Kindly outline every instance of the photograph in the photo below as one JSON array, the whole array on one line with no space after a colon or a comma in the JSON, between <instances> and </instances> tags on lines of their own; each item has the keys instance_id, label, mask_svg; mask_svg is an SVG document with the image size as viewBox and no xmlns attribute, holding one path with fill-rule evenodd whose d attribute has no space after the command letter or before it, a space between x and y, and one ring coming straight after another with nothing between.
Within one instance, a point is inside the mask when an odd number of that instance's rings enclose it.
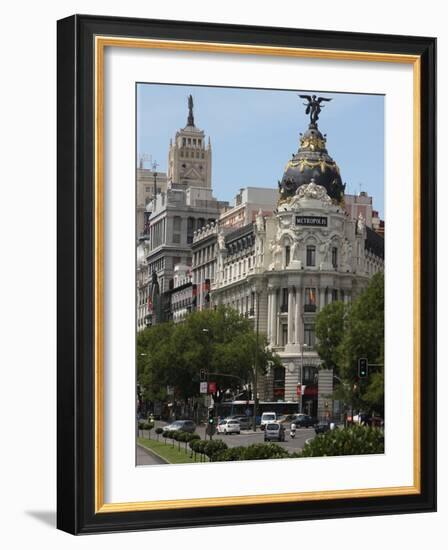
<instances>
[{"instance_id":1,"label":"photograph","mask_svg":"<svg viewBox=\"0 0 448 550\"><path fill-rule=\"evenodd\" d=\"M326 90L294 90L226 87L136 82L136 188L135 269L136 293L136 462L137 466L277 459L384 454L387 433L384 400L384 340L385 202L384 198L385 98L383 94L343 93Z\"/></svg>"},{"instance_id":2,"label":"photograph","mask_svg":"<svg viewBox=\"0 0 448 550\"><path fill-rule=\"evenodd\" d=\"M58 291L58 528L73 534L288 521L427 511L435 509L435 173L435 42L433 38L240 25L76 15L58 21L58 277L65 282Z\"/></svg>"}]
</instances>

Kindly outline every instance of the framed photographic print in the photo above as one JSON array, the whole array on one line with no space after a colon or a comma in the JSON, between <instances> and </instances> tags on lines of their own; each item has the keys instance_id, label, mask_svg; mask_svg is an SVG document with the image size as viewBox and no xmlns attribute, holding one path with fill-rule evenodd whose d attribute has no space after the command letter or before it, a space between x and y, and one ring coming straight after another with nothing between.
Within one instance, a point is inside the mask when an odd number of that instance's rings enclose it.
<instances>
[{"instance_id":1,"label":"framed photographic print","mask_svg":"<svg viewBox=\"0 0 448 550\"><path fill-rule=\"evenodd\" d=\"M80 15L58 21L58 528L74 534L434 511L436 506L436 428L435 39L428 38L102 17Z\"/></svg>"}]
</instances>

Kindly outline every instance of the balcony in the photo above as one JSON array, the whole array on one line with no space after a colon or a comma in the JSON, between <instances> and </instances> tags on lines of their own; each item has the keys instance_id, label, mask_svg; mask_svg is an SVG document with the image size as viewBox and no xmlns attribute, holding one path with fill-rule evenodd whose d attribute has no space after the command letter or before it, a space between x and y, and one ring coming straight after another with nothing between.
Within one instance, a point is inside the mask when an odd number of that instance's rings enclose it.
<instances>
[{"instance_id":1,"label":"balcony","mask_svg":"<svg viewBox=\"0 0 448 550\"><path fill-rule=\"evenodd\" d=\"M305 304L304 307L304 312L307 313L315 313L317 308L316 305L317 304Z\"/></svg>"}]
</instances>

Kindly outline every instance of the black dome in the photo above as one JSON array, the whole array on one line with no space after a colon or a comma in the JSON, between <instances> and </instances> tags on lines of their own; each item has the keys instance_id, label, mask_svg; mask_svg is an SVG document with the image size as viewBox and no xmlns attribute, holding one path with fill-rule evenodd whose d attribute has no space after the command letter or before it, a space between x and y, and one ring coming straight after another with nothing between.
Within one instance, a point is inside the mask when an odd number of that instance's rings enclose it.
<instances>
[{"instance_id":1,"label":"black dome","mask_svg":"<svg viewBox=\"0 0 448 550\"><path fill-rule=\"evenodd\" d=\"M342 184L339 168L336 163L329 155L326 148L326 138L319 130L317 124L310 124L307 131L300 137L300 146L298 151L286 165L284 174L282 179L279 183L280 201L293 196L301 185L309 184L313 177L316 184L323 186L327 190L327 194L336 202L342 202L345 188L345 184Z\"/></svg>"}]
</instances>

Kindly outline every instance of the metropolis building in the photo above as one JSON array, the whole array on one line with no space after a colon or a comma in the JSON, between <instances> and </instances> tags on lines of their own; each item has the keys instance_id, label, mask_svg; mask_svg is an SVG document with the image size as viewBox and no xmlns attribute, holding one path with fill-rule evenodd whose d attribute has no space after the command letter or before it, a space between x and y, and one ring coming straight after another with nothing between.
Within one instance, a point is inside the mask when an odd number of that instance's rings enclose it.
<instances>
[{"instance_id":1,"label":"metropolis building","mask_svg":"<svg viewBox=\"0 0 448 550\"><path fill-rule=\"evenodd\" d=\"M334 378L332 370L320 368L321 362L315 348L315 315L326 305L338 299L349 303L367 286L370 276L384 268L384 239L369 227L361 211L355 219L347 213L344 203L344 190L338 166L326 150L326 138L320 132L316 123L311 123L307 131L301 136L298 152L288 161L282 179L278 183L278 201L272 216L264 216L261 210L255 221L230 233L219 232L217 236L218 249L216 271L211 290L212 303L231 306L247 317L252 318L259 331L266 334L270 347L281 357L282 367L272 368L259 384L258 397L263 400L299 401L302 393L302 410L319 418L339 415L338 404L332 402Z\"/></svg>"}]
</instances>

